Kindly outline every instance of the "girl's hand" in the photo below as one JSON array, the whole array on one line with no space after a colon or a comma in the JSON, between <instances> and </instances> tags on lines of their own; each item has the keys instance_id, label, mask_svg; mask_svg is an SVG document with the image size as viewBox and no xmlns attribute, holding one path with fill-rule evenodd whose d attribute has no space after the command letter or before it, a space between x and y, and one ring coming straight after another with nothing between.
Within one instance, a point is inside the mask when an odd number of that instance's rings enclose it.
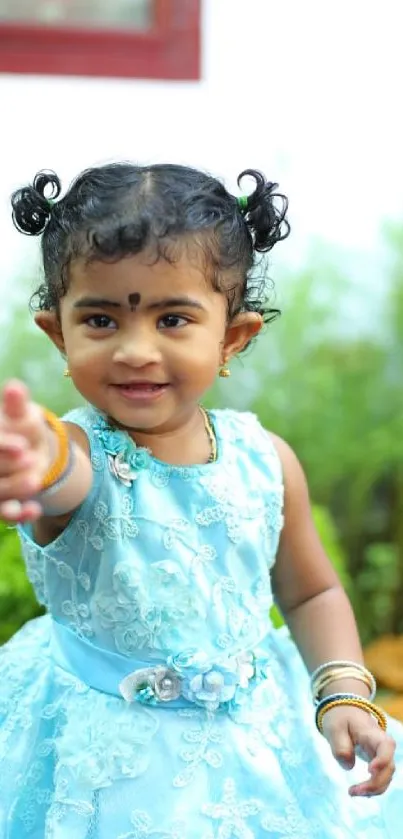
<instances>
[{"instance_id":1,"label":"girl's hand","mask_svg":"<svg viewBox=\"0 0 403 839\"><path fill-rule=\"evenodd\" d=\"M30 401L28 389L20 381L10 381L3 389L0 399L0 518L10 523L32 521L38 518L42 513L40 504L31 500L40 489L42 481L52 459L51 446L51 437L40 407Z\"/></svg>"},{"instance_id":2,"label":"girl's hand","mask_svg":"<svg viewBox=\"0 0 403 839\"><path fill-rule=\"evenodd\" d=\"M370 796L382 794L388 787L392 779L395 769L394 761L395 741L381 729L376 721L368 712L361 709L349 706L338 706L328 711L323 718L323 733L330 745L334 756L343 768L352 769L355 763L356 751L368 760L369 779L351 787L348 792L352 796Z\"/></svg>"}]
</instances>

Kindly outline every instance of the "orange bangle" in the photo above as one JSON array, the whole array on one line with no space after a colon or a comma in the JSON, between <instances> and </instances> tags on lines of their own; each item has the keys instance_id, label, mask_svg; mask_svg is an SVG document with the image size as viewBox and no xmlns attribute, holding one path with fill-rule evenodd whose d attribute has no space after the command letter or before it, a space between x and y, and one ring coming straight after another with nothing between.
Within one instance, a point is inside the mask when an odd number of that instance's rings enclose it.
<instances>
[{"instance_id":1,"label":"orange bangle","mask_svg":"<svg viewBox=\"0 0 403 839\"><path fill-rule=\"evenodd\" d=\"M365 710L376 718L379 726L385 732L387 728L387 719L385 714L378 706L367 700L356 698L340 698L329 702L325 707L318 712L316 722L319 732L323 733L322 727L323 719L327 711L328 711L335 707L346 705L360 708L360 709Z\"/></svg>"},{"instance_id":2,"label":"orange bangle","mask_svg":"<svg viewBox=\"0 0 403 839\"><path fill-rule=\"evenodd\" d=\"M41 492L46 490L60 479L68 467L70 458L70 447L69 436L64 423L52 412L46 409L42 409L46 422L57 437L58 450L55 459L44 476L41 487Z\"/></svg>"}]
</instances>

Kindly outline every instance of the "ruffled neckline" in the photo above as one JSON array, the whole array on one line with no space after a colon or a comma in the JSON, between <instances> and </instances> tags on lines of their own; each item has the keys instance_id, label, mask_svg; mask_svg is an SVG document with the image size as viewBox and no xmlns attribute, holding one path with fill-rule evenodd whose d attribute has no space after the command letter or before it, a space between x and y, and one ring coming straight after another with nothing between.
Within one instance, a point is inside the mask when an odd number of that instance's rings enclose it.
<instances>
[{"instance_id":1,"label":"ruffled neckline","mask_svg":"<svg viewBox=\"0 0 403 839\"><path fill-rule=\"evenodd\" d=\"M179 465L166 462L154 457L150 449L146 447L137 445L127 432L112 425L107 416L92 408L94 416L93 429L107 456L112 473L118 478L129 485L137 477L139 472L146 470L153 472L175 474L185 478L195 474L210 472L222 461L222 449L221 440L217 427L215 412L209 410L208 414L217 442L217 457L215 461L199 464Z\"/></svg>"}]
</instances>

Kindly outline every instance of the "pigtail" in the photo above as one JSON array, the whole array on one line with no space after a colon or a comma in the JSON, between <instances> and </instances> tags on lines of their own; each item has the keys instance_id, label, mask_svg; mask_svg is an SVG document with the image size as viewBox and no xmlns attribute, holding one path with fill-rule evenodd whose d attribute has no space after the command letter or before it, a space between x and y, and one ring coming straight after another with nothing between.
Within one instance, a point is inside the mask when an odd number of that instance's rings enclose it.
<instances>
[{"instance_id":1,"label":"pigtail","mask_svg":"<svg viewBox=\"0 0 403 839\"><path fill-rule=\"evenodd\" d=\"M53 171L41 171L36 174L32 184L15 191L11 198L13 223L19 231L27 235L36 236L42 234L51 216L54 200L61 194L61 181Z\"/></svg>"},{"instance_id":2,"label":"pigtail","mask_svg":"<svg viewBox=\"0 0 403 839\"><path fill-rule=\"evenodd\" d=\"M286 218L288 207L288 199L282 194L275 191L279 185L266 180L261 172L251 169L246 169L239 175L237 182L240 187L243 177L251 177L255 182L255 189L248 195L238 199L239 210L243 216L252 237L254 250L258 252L268 252L279 241L284 240L290 234L290 225Z\"/></svg>"}]
</instances>

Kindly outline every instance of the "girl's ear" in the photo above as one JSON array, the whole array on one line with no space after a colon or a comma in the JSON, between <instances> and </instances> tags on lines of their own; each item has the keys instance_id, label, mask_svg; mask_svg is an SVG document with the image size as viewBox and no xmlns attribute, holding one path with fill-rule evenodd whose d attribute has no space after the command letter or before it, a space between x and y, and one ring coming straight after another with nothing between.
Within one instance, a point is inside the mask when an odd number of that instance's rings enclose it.
<instances>
[{"instance_id":1,"label":"girl's ear","mask_svg":"<svg viewBox=\"0 0 403 839\"><path fill-rule=\"evenodd\" d=\"M241 352L245 347L259 332L263 325L263 318L259 313L253 312L246 312L238 314L234 317L228 326L226 332L222 347L223 362L227 362L234 356Z\"/></svg>"},{"instance_id":2,"label":"girl's ear","mask_svg":"<svg viewBox=\"0 0 403 839\"><path fill-rule=\"evenodd\" d=\"M64 356L65 353L65 346L60 321L55 311L43 311L36 314L34 319L37 326L46 333L46 334Z\"/></svg>"}]
</instances>

